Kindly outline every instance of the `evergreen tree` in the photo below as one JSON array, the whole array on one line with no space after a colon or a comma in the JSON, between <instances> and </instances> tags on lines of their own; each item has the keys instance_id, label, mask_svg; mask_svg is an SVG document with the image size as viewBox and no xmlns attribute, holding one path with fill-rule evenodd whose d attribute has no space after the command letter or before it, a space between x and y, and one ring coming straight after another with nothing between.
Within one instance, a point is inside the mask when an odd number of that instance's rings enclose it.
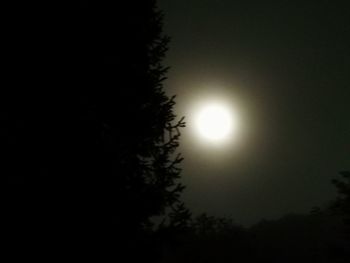
<instances>
[{"instance_id":1,"label":"evergreen tree","mask_svg":"<svg viewBox=\"0 0 350 263\"><path fill-rule=\"evenodd\" d=\"M177 121L173 109L175 97L168 97L164 90L163 85L168 68L163 66L162 62L168 47L169 37L162 34L162 24L163 16L156 6L156 0L126 2L112 1L99 1L92 4L83 6L82 13L84 24L84 34L82 38L83 49L80 64L84 82L82 86L90 88L83 91L83 95L79 95L83 102L81 106L82 112L79 117L81 132L86 138L81 144L91 144L91 151L98 154L97 170L107 169L104 174L94 175L110 182L111 193L117 192L121 194L126 210L133 209L133 218L140 224L147 224L151 216L160 215L165 212L165 208L170 207L179 201L179 195L184 186L176 182L180 174L179 164L182 160L181 156L174 154L179 142L180 128L184 127L183 118ZM115 198L111 198L111 203L116 202ZM126 221L130 221L129 214Z\"/></svg>"},{"instance_id":2,"label":"evergreen tree","mask_svg":"<svg viewBox=\"0 0 350 263\"><path fill-rule=\"evenodd\" d=\"M177 119L174 111L175 97L170 97L165 93L163 85L168 68L162 65L162 61L168 48L169 38L162 33L163 14L159 11L154 0L114 1L110 0L94 1L80 1L79 6L66 5L56 13L34 11L42 20L35 29L31 52L35 54L36 68L26 86L35 83L36 87L7 96L8 103L0 113L6 124L3 152L7 153L6 166L9 195L8 210L10 229L23 226L17 233L42 239L37 247L44 246L46 251L58 249L61 255L67 250L93 257L122 253L135 258L146 258L153 250L151 216L165 216L167 210L181 206L180 195L184 188L179 182L181 156L175 152L179 144L180 129L185 126L183 119ZM41 48L38 44L44 41L46 45ZM27 14L28 24L33 19Z\"/></svg>"}]
</instances>

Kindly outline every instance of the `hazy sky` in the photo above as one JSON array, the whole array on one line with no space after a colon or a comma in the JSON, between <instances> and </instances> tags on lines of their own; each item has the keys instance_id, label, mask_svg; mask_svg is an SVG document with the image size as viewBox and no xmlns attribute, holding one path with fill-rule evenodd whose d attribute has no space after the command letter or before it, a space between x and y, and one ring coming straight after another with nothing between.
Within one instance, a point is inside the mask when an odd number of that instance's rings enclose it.
<instances>
[{"instance_id":1,"label":"hazy sky","mask_svg":"<svg viewBox=\"0 0 350 263\"><path fill-rule=\"evenodd\" d=\"M188 127L183 131L181 151L185 158L182 176L187 188L183 196L187 204L194 213L205 212L220 216L231 216L239 223L249 224L263 218L275 218L289 212L308 212L313 206L322 205L334 197L334 189L329 180L341 170L350 168L350 38L349 9L338 1L305 1L297 3L293 1L256 1L208 0L159 0L160 5L165 13L165 30L172 38L166 62L171 67L166 84L168 92L178 94L176 110L179 115L186 115ZM231 101L242 118L241 132L236 141L221 148L198 143L193 133L193 123L190 122L194 104L211 97L219 97Z\"/></svg>"}]
</instances>

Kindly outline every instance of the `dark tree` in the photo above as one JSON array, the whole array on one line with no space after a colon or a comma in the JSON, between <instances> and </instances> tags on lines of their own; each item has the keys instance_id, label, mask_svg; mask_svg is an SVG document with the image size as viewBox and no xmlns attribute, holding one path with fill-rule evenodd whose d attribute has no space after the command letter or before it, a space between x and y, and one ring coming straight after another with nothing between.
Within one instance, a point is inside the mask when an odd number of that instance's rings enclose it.
<instances>
[{"instance_id":1,"label":"dark tree","mask_svg":"<svg viewBox=\"0 0 350 263\"><path fill-rule=\"evenodd\" d=\"M340 237L343 241L345 249L342 249L348 253L342 253L343 258L347 258L350 256L349 252L350 244L350 171L343 171L339 174L343 177L341 178L333 179L332 182L336 187L338 192L338 196L336 200L332 202L330 208L333 214L337 216L340 216L343 223L340 233ZM340 253L336 253L337 256Z\"/></svg>"},{"instance_id":2,"label":"dark tree","mask_svg":"<svg viewBox=\"0 0 350 263\"><path fill-rule=\"evenodd\" d=\"M332 216L338 219L339 223L337 228L333 228L333 232L335 232L337 236L337 241L329 245L330 255L331 262L347 262L350 256L350 197L350 171L342 171L338 174L340 174L341 178L335 178L331 181L337 190L337 198L333 201L331 203L328 210Z\"/></svg>"},{"instance_id":3,"label":"dark tree","mask_svg":"<svg viewBox=\"0 0 350 263\"><path fill-rule=\"evenodd\" d=\"M337 213L343 215L345 224L350 225L350 171L343 171L339 173L342 177L342 179L333 179L332 182L335 186L337 188L338 194L338 198L333 202L332 209Z\"/></svg>"},{"instance_id":4,"label":"dark tree","mask_svg":"<svg viewBox=\"0 0 350 263\"><path fill-rule=\"evenodd\" d=\"M185 231L180 234L172 245L173 246L168 246L165 254L166 262L197 262L201 263L218 262L244 262L242 261L254 262L253 260L248 231L244 228L234 223L231 219L214 217L206 214L202 214L191 219Z\"/></svg>"},{"instance_id":5,"label":"dark tree","mask_svg":"<svg viewBox=\"0 0 350 263\"><path fill-rule=\"evenodd\" d=\"M179 164L183 158L174 152L179 144L180 128L184 127L183 119L177 120L173 110L175 100L164 92L163 85L168 68L163 66L162 60L168 47L169 38L162 33L163 14L157 9L155 0L105 1L81 1L78 6L70 5L56 6L43 11L31 6L20 20L23 36L32 40L16 56L20 64L32 62L25 70L18 69L16 81L27 89L8 93L0 113L5 127L1 138L4 146L2 150L7 156L3 166L7 183L8 222L10 231L29 237L23 246L30 246L30 240L41 239L38 246L44 245L46 251L52 250L61 255L69 251L89 257L129 255L129 259L146 258L152 254L152 231L151 216L163 216L174 207L175 214L181 204L179 197L184 188L177 180L180 176Z\"/></svg>"},{"instance_id":6,"label":"dark tree","mask_svg":"<svg viewBox=\"0 0 350 263\"><path fill-rule=\"evenodd\" d=\"M92 4L82 10L82 21L89 21L84 26L83 34L81 64L84 69L82 73L90 90L84 90L82 107L84 116L81 120L82 133L89 131L94 134L84 134L92 145L112 159L110 163L114 166L110 175L119 181L115 186L121 187L122 196L126 197L132 192L130 202L134 202L137 207L135 217L139 223L144 223L152 216L162 214L165 208L174 204L178 199L182 186L175 183L180 171L176 166L182 160L179 155L174 158L173 154L178 144L180 134L179 128L184 126L182 119L174 124L175 116L173 112L174 97L170 98L164 93L162 83L168 69L162 66L161 62L167 49L169 38L162 35L162 14L156 9L155 1L137 1L133 3L121 3L114 1L101 1L104 3ZM95 54L89 54L89 50L95 50ZM86 130L84 125L92 126Z\"/></svg>"}]
</instances>

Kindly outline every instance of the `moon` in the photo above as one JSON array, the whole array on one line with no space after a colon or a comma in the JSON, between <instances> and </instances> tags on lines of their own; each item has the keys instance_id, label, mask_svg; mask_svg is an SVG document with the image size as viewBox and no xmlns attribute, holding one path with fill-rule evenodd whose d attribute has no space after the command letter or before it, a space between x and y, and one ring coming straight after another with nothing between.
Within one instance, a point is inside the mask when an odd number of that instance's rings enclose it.
<instances>
[{"instance_id":1,"label":"moon","mask_svg":"<svg viewBox=\"0 0 350 263\"><path fill-rule=\"evenodd\" d=\"M204 139L210 142L223 142L229 140L236 128L236 121L233 113L227 105L216 103L209 103L202 106L198 111L196 119L196 128L200 136Z\"/></svg>"}]
</instances>

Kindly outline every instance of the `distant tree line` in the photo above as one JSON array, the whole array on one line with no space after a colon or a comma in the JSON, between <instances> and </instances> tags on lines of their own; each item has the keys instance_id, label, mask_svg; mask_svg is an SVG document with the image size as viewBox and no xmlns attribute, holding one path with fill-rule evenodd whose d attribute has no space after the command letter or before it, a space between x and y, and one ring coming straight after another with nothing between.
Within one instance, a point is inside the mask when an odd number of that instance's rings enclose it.
<instances>
[{"instance_id":1,"label":"distant tree line","mask_svg":"<svg viewBox=\"0 0 350 263\"><path fill-rule=\"evenodd\" d=\"M345 171L340 173L342 177L332 180L338 191L338 198L323 208L315 208L308 214L288 214L277 220L263 220L248 228L234 223L232 219L209 216L204 214L191 218L186 231L181 233L173 246L167 247L163 262L175 263L180 262L197 262L201 263L218 262L286 262L294 263L299 262L307 262L344 263L349 261L350 255L349 206L350 189L349 172Z\"/></svg>"}]
</instances>

